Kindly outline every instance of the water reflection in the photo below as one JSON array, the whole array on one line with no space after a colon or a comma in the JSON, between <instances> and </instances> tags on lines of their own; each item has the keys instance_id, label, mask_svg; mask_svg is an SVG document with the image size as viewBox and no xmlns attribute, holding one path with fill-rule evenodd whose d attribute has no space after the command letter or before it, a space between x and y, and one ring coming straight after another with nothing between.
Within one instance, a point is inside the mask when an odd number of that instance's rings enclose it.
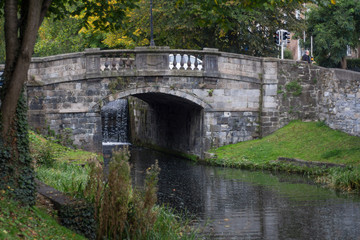
<instances>
[{"instance_id":1,"label":"water reflection","mask_svg":"<svg viewBox=\"0 0 360 240\"><path fill-rule=\"evenodd\" d=\"M342 195L338 196L333 192L314 185L307 184L307 180L298 176L276 175L270 173L254 172L197 165L193 163L145 149L132 149L133 181L138 185L143 185L145 169L158 159L161 170L160 177L158 198L161 203L166 203L179 210L185 209L198 216L200 225L204 224L208 218L211 222L206 226L205 231L210 238L227 239L360 239L360 202L358 197Z\"/></svg>"}]
</instances>

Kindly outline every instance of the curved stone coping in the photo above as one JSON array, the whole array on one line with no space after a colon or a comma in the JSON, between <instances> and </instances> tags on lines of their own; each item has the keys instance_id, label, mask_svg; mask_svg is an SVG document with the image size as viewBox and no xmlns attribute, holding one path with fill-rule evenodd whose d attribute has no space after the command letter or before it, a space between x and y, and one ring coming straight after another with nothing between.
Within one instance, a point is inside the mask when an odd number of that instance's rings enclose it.
<instances>
[{"instance_id":1,"label":"curved stone coping","mask_svg":"<svg viewBox=\"0 0 360 240\"><path fill-rule=\"evenodd\" d=\"M296 165L311 167L326 167L324 168L337 167L343 168L348 167L344 164L326 163L322 162L312 161L307 161L299 159L288 158L284 157L280 157L279 156L278 161L282 162L286 162L293 163Z\"/></svg>"},{"instance_id":2,"label":"curved stone coping","mask_svg":"<svg viewBox=\"0 0 360 240\"><path fill-rule=\"evenodd\" d=\"M89 110L91 111L99 108L103 105L105 105L109 102L122 98L129 96L141 94L152 93L161 93L171 95L178 97L183 98L195 104L200 106L205 109L210 109L213 107L208 103L203 101L203 100L196 96L188 93L184 91L176 90L174 90L169 87L155 87L151 86L153 87L145 87L129 89L107 96L101 100L101 102L95 104L91 106L90 106Z\"/></svg>"}]
</instances>

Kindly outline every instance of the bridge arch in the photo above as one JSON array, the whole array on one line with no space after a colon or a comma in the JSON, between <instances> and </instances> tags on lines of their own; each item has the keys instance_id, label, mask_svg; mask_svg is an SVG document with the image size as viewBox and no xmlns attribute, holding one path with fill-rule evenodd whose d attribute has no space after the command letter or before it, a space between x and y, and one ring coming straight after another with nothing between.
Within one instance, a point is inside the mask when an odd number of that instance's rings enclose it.
<instances>
[{"instance_id":1,"label":"bridge arch","mask_svg":"<svg viewBox=\"0 0 360 240\"><path fill-rule=\"evenodd\" d=\"M130 112L130 138L132 143L139 143L143 145L147 145L159 147L168 150L195 155L201 157L203 152L204 127L204 113L205 109L209 110L212 106L198 97L192 94L167 87L147 87L128 89L109 95L102 99L102 102L91 108L96 111L101 111L101 107L105 106L109 103L118 99L129 98Z\"/></svg>"},{"instance_id":2,"label":"bridge arch","mask_svg":"<svg viewBox=\"0 0 360 240\"><path fill-rule=\"evenodd\" d=\"M114 100L124 98L131 96L138 96L146 94L160 94L172 96L180 101L184 101L190 104L196 105L204 109L213 109L212 105L211 105L195 95L182 91L170 88L171 87L158 87L151 86L147 87L139 87L127 89L111 94L110 94L105 97L100 101L94 105L90 106L89 112L100 111L101 107Z\"/></svg>"}]
</instances>

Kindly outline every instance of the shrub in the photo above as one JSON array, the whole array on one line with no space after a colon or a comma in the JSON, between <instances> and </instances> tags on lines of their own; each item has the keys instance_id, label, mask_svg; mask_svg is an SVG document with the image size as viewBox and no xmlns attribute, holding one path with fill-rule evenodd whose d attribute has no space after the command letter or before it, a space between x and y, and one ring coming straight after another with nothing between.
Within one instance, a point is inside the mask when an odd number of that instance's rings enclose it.
<instances>
[{"instance_id":1,"label":"shrub","mask_svg":"<svg viewBox=\"0 0 360 240\"><path fill-rule=\"evenodd\" d=\"M293 94L294 96L298 96L301 95L302 91L302 87L299 83L298 81L292 81L285 85L285 87L286 91Z\"/></svg>"},{"instance_id":2,"label":"shrub","mask_svg":"<svg viewBox=\"0 0 360 240\"><path fill-rule=\"evenodd\" d=\"M347 59L347 69L360 72L360 58L356 59Z\"/></svg>"},{"instance_id":3,"label":"shrub","mask_svg":"<svg viewBox=\"0 0 360 240\"><path fill-rule=\"evenodd\" d=\"M157 218L157 213L154 209L156 201L157 185L159 169L157 162L147 170L147 176L145 182L144 190L132 189L130 173L130 166L128 162L129 158L129 152L127 148L113 153L113 157L109 167L109 172L106 180L102 165L98 162L92 162L89 180L85 193L88 199L94 203L95 217L98 223L97 239L143 239L152 228Z\"/></svg>"},{"instance_id":4,"label":"shrub","mask_svg":"<svg viewBox=\"0 0 360 240\"><path fill-rule=\"evenodd\" d=\"M50 142L46 142L46 144L42 146L38 153L35 155L35 159L37 163L37 164L42 165L46 165L44 166L50 167L54 164L55 160L55 155L54 153Z\"/></svg>"},{"instance_id":5,"label":"shrub","mask_svg":"<svg viewBox=\"0 0 360 240\"><path fill-rule=\"evenodd\" d=\"M286 49L284 49L284 59L293 59L293 55L291 51L292 50Z\"/></svg>"}]
</instances>

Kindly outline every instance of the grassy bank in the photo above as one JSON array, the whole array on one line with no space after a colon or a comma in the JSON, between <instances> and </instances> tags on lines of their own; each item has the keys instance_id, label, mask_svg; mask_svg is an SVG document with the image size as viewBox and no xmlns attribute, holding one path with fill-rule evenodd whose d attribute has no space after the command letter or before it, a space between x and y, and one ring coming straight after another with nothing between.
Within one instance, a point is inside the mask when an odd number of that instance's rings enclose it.
<instances>
[{"instance_id":1,"label":"grassy bank","mask_svg":"<svg viewBox=\"0 0 360 240\"><path fill-rule=\"evenodd\" d=\"M103 162L102 158L92 153L76 150L59 145L53 140L46 139L32 132L30 140L31 144L31 149L33 156L36 160L36 173L39 180L47 184L60 191L76 197L82 198L87 194L84 194L86 185L88 184L89 176L91 169L88 163ZM196 239L196 233L189 223L190 219L176 214L169 208L162 206L155 206L153 211L157 213L157 217L153 227L150 231L146 233L145 239Z\"/></svg>"},{"instance_id":2,"label":"grassy bank","mask_svg":"<svg viewBox=\"0 0 360 240\"><path fill-rule=\"evenodd\" d=\"M32 156L36 162L41 163L47 164L51 162L55 162L55 159L57 162L78 163L76 164L86 163L90 159L97 156L96 154L78 149L74 149L69 147L64 146L58 143L58 140L51 137L46 138L31 131L29 132L30 146Z\"/></svg>"},{"instance_id":3,"label":"grassy bank","mask_svg":"<svg viewBox=\"0 0 360 240\"><path fill-rule=\"evenodd\" d=\"M265 169L304 173L311 175L316 176L317 181L328 184L332 187L347 190L360 190L360 138L338 131L333 130L328 127L322 122L306 122L294 121L270 135L261 139L233 144L221 147L212 151L217 157L212 159L207 159L208 163L230 167L235 167L253 169ZM314 161L339 164L346 164L347 168L333 168L327 169L319 167L309 167L297 166L293 164L278 162L278 157L294 158L309 161Z\"/></svg>"},{"instance_id":4,"label":"grassy bank","mask_svg":"<svg viewBox=\"0 0 360 240\"><path fill-rule=\"evenodd\" d=\"M66 228L61 226L51 217L46 212L46 211L37 207L25 207L19 206L17 202L13 201L6 196L5 192L0 192L0 239L71 239L85 239L85 238L73 232Z\"/></svg>"},{"instance_id":5,"label":"grassy bank","mask_svg":"<svg viewBox=\"0 0 360 240\"><path fill-rule=\"evenodd\" d=\"M85 239L83 236L79 235L68 229L58 224L56 220L48 214L44 206L40 205L31 207L26 206L22 206L17 202L8 197L6 191L0 191L0 239L81 239ZM32 156L37 163L41 163L43 165L36 164L40 169L46 165L51 165L57 161L59 164L67 162L82 162L94 155L93 154L79 150L74 150L70 148L62 146L54 140L49 141L43 137L32 132L29 133Z\"/></svg>"}]
</instances>

